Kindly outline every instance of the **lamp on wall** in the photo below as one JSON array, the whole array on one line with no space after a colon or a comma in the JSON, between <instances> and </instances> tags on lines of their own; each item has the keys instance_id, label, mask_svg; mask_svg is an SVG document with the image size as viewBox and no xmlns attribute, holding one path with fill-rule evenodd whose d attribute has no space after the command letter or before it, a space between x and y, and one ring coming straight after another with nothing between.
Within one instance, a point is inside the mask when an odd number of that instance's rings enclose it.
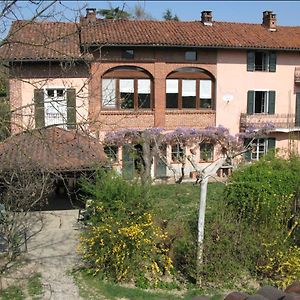
<instances>
[{"instance_id":1,"label":"lamp on wall","mask_svg":"<svg viewBox=\"0 0 300 300\"><path fill-rule=\"evenodd\" d=\"M234 98L232 94L224 94L223 96L223 100L228 103L232 101Z\"/></svg>"}]
</instances>

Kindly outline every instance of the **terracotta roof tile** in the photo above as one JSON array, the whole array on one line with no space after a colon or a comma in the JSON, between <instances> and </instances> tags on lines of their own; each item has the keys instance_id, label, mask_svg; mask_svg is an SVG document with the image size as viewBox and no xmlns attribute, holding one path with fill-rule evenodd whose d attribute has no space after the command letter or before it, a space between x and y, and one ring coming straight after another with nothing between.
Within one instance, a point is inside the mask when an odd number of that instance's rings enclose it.
<instances>
[{"instance_id":1,"label":"terracotta roof tile","mask_svg":"<svg viewBox=\"0 0 300 300\"><path fill-rule=\"evenodd\" d=\"M206 26L200 21L185 22L173 21L131 20L109 20L97 19L95 23L89 23L85 22L77 23L51 22L39 22L17 21L13 23L7 38L0 50L0 59L15 60L71 59L82 59L87 58L80 51L80 45L128 45L206 47L227 48L258 48L292 50L300 51L300 26L277 26L277 31L272 32L260 24L221 22L213 22L213 26Z\"/></svg>"},{"instance_id":2,"label":"terracotta roof tile","mask_svg":"<svg viewBox=\"0 0 300 300\"><path fill-rule=\"evenodd\" d=\"M82 44L113 45L140 45L179 46L214 47L243 48L260 48L289 49L300 50L300 27L277 26L277 32L272 32L260 24L237 23L223 22L213 22L213 26L206 26L200 21L187 22L169 21L157 21L117 20L106 20L98 19L95 23L83 24L81 28L81 40Z\"/></svg>"},{"instance_id":3,"label":"terracotta roof tile","mask_svg":"<svg viewBox=\"0 0 300 300\"><path fill-rule=\"evenodd\" d=\"M100 144L94 139L83 135L79 133L66 130L56 127L47 127L49 128L38 129L18 134L9 138L4 142L0 144L0 170L24 169L37 168L53 171L75 171L89 168L106 161L106 157Z\"/></svg>"},{"instance_id":4,"label":"terracotta roof tile","mask_svg":"<svg viewBox=\"0 0 300 300\"><path fill-rule=\"evenodd\" d=\"M31 59L37 60L38 59L68 59L72 58L77 59L81 57L80 48L78 24L74 23L54 22L39 22L15 21L12 25L6 40L2 41L3 45L0 50L0 57L8 60Z\"/></svg>"}]
</instances>

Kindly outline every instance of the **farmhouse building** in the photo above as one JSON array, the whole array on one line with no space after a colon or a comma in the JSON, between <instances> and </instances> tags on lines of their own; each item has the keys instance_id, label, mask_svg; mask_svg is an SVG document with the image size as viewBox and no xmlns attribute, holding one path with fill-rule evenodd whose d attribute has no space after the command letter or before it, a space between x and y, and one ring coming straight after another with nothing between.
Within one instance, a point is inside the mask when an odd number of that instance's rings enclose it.
<instances>
[{"instance_id":1,"label":"farmhouse building","mask_svg":"<svg viewBox=\"0 0 300 300\"><path fill-rule=\"evenodd\" d=\"M12 25L6 41L0 50L0 58L8 63L10 74L9 84L12 115L12 132L16 133L26 129L56 125L69 130L81 130L92 134L101 140L107 132L123 128L137 128L142 130L151 127L159 127L170 130L180 127L202 128L221 125L229 129L232 134L236 134L251 126L259 127L268 122L276 126L270 136L256 139L250 159L257 159L274 147L291 151L299 151L300 113L300 26L278 26L275 13L268 11L263 12L261 24L236 23L215 21L211 11L203 11L198 20L186 22L175 21L133 20L108 20L96 18L96 9L87 9L86 15L77 23L16 21ZM116 164L134 170L134 162L122 147L110 150L109 155L116 160ZM198 163L207 163L217 154L212 145L204 144L196 152ZM166 155L176 166L176 158L184 150L177 145L166 145ZM153 175L157 177L170 175L166 167L157 159L153 167Z\"/></svg>"}]
</instances>

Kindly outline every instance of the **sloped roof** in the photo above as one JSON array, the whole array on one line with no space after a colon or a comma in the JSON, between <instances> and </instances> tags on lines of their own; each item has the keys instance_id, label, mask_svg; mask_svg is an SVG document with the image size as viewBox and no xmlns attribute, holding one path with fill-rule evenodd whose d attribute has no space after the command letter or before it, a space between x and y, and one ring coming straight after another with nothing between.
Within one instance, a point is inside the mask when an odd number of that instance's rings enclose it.
<instances>
[{"instance_id":1,"label":"sloped roof","mask_svg":"<svg viewBox=\"0 0 300 300\"><path fill-rule=\"evenodd\" d=\"M96 19L93 23L84 21L80 23L62 22L40 22L14 21L6 40L2 41L3 45L0 49L0 59L7 60L38 60L91 59L81 51L81 46L100 45L123 46L121 45L188 47L268 49L300 51L300 26L278 26L275 32L268 30L265 26L258 24L223 22L213 22L212 26L206 26L200 21L193 21L189 22L175 21L131 20L114 20Z\"/></svg>"},{"instance_id":2,"label":"sloped roof","mask_svg":"<svg viewBox=\"0 0 300 300\"><path fill-rule=\"evenodd\" d=\"M0 58L3 58L7 60L31 59L35 60L52 59L77 59L81 58L78 23L56 22L40 22L18 21L13 22L7 37L1 44L3 44L0 50Z\"/></svg>"},{"instance_id":3,"label":"sloped roof","mask_svg":"<svg viewBox=\"0 0 300 300\"><path fill-rule=\"evenodd\" d=\"M277 31L271 32L267 28L260 24L237 23L223 22L213 22L212 26L206 26L200 21L187 22L171 21L152 21L146 20L142 21L136 20L111 20L97 19L96 22L87 24L81 27L81 43L91 45L124 45L179 46L211 47L234 48L263 48L300 50L300 27L277 26Z\"/></svg>"},{"instance_id":4,"label":"sloped roof","mask_svg":"<svg viewBox=\"0 0 300 300\"><path fill-rule=\"evenodd\" d=\"M51 171L73 171L87 169L106 162L106 157L100 144L93 138L85 136L77 132L70 131L55 127L47 127L49 128L37 129L12 136L0 144L0 170L3 171L18 169L39 169Z\"/></svg>"}]
</instances>

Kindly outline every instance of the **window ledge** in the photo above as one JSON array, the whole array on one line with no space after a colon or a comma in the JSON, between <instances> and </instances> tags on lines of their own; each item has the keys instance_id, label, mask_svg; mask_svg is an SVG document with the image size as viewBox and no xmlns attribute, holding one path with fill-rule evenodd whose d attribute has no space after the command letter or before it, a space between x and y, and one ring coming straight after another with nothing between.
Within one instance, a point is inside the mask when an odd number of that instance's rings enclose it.
<instances>
[{"instance_id":1,"label":"window ledge","mask_svg":"<svg viewBox=\"0 0 300 300\"><path fill-rule=\"evenodd\" d=\"M150 109L148 110L106 110L102 109L100 113L100 114L109 115L130 115L134 114L141 115L154 115L154 111Z\"/></svg>"},{"instance_id":2,"label":"window ledge","mask_svg":"<svg viewBox=\"0 0 300 300\"><path fill-rule=\"evenodd\" d=\"M181 109L183 110L175 109L166 109L166 114L215 114L216 112L215 110L211 109Z\"/></svg>"}]
</instances>

